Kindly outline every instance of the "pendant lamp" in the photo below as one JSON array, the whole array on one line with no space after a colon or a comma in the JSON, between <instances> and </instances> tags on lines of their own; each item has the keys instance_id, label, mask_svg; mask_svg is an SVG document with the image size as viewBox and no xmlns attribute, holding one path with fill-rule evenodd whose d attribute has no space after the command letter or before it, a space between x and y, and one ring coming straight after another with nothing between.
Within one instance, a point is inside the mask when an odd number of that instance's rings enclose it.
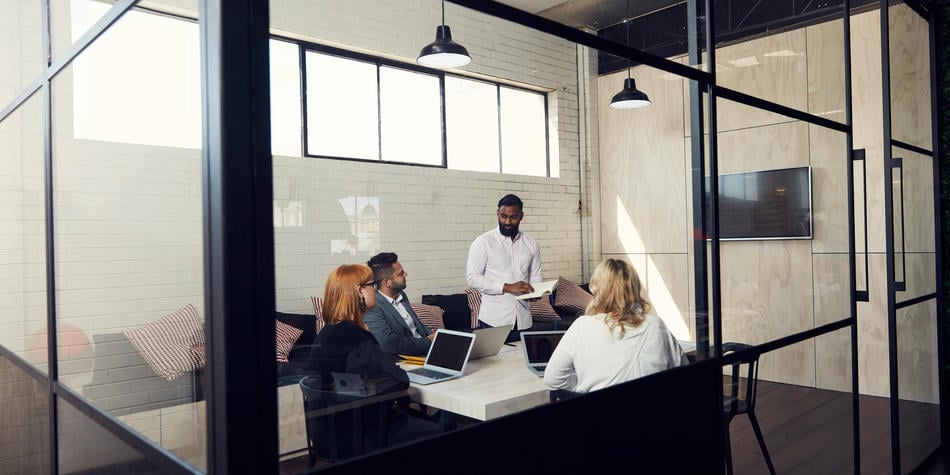
<instances>
[{"instance_id":1,"label":"pendant lamp","mask_svg":"<svg viewBox=\"0 0 950 475\"><path fill-rule=\"evenodd\" d=\"M628 69L628 78L625 79L623 88L620 92L613 96L609 106L615 109L634 109L649 106L651 102L646 94L636 88L635 80L629 76L629 67Z\"/></svg>"},{"instance_id":2,"label":"pendant lamp","mask_svg":"<svg viewBox=\"0 0 950 475\"><path fill-rule=\"evenodd\" d=\"M464 46L452 40L451 31L449 26L445 25L445 9L443 0L442 2L442 24L437 27L435 41L425 46L421 51L417 59L418 63L424 66L436 68L452 68L464 66L471 62L471 58Z\"/></svg>"},{"instance_id":3,"label":"pendant lamp","mask_svg":"<svg viewBox=\"0 0 950 475\"><path fill-rule=\"evenodd\" d=\"M636 88L635 80L631 77L630 66L630 61L628 57L627 64L627 78L625 79L623 89L618 93L614 95L609 105L612 109L634 109L649 106L651 102L646 94ZM625 46L629 46L629 18L625 20L626 36L626 41ZM629 13L629 0L627 0L627 7Z\"/></svg>"}]
</instances>

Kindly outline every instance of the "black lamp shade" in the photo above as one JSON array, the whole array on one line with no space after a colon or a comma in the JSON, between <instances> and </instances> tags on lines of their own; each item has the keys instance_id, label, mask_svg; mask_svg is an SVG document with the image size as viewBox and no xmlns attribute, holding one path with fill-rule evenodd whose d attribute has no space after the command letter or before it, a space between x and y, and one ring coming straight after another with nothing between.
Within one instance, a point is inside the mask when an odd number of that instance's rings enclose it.
<instances>
[{"instance_id":1,"label":"black lamp shade","mask_svg":"<svg viewBox=\"0 0 950 475\"><path fill-rule=\"evenodd\" d=\"M609 107L616 109L629 109L645 107L651 104L647 95L637 89L633 78L625 78L623 90L613 96Z\"/></svg>"},{"instance_id":2,"label":"black lamp shade","mask_svg":"<svg viewBox=\"0 0 950 475\"><path fill-rule=\"evenodd\" d=\"M446 25L440 25L437 28L435 41L425 46L421 51L417 61L419 64L430 67L441 68L461 67L469 63L471 59L466 49L462 45L457 43L452 40L450 27Z\"/></svg>"}]
</instances>

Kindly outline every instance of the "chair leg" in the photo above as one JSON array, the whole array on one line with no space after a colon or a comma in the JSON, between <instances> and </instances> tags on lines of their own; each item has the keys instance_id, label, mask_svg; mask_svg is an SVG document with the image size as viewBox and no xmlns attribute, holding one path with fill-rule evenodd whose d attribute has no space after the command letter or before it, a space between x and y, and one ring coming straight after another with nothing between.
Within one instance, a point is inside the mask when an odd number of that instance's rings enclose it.
<instances>
[{"instance_id":1,"label":"chair leg","mask_svg":"<svg viewBox=\"0 0 950 475\"><path fill-rule=\"evenodd\" d=\"M756 417L753 411L748 411L747 413L749 417L755 434L768 467L770 475L775 475L775 469L766 446L764 438Z\"/></svg>"},{"instance_id":2,"label":"chair leg","mask_svg":"<svg viewBox=\"0 0 950 475\"><path fill-rule=\"evenodd\" d=\"M731 446L730 437L729 424L726 424L724 443L725 464L726 474L731 475L733 474L733 469L731 453Z\"/></svg>"}]
</instances>

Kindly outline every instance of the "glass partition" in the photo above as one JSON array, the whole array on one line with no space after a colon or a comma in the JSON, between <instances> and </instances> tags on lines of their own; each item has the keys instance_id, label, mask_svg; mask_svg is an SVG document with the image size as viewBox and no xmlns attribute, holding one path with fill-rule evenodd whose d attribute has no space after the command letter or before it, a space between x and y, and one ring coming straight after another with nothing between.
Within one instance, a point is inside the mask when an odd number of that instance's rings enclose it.
<instances>
[{"instance_id":1,"label":"glass partition","mask_svg":"<svg viewBox=\"0 0 950 475\"><path fill-rule=\"evenodd\" d=\"M847 203L847 175L850 164L844 133L796 121L775 124L765 123L754 128L720 129L717 138L720 181L719 202L720 235L729 237L720 242L723 341L762 343L814 328L819 320L828 323L847 318L850 295L847 254L848 250ZM811 385L814 377L812 365L790 360L784 369L772 368L788 382ZM749 107L733 103L718 109L720 117L734 112L747 117L756 114Z\"/></svg>"},{"instance_id":2,"label":"glass partition","mask_svg":"<svg viewBox=\"0 0 950 475\"><path fill-rule=\"evenodd\" d=\"M935 230L934 157L929 153L922 153L932 149L931 110L930 38L928 21L905 4L900 2L887 8L891 137L897 144L891 148L890 166L892 206L893 260L895 291L896 344L897 394L898 431L901 473L910 473L940 445L939 376L937 310L935 293L939 291L937 282Z\"/></svg>"},{"instance_id":3,"label":"glass partition","mask_svg":"<svg viewBox=\"0 0 950 475\"><path fill-rule=\"evenodd\" d=\"M478 235L498 227L497 202L506 193L517 193L525 203L520 230L536 238L541 247L543 280L562 278L581 285L593 264L580 258L574 245L582 230L575 212L582 193L597 194L597 187L581 188L580 177L593 159L578 141L578 96L593 91L591 84L578 84L578 46L546 34L445 2L445 19L455 38L477 59L464 68L442 70L423 68L415 62L420 49L431 41L442 16L437 2L398 6L369 1L343 2L271 2L272 31L279 32L282 43L280 78L285 78L274 93L289 98L286 88L295 73L288 45L296 43L306 50L303 75L306 105L307 158L283 151L274 156L275 268L278 321L303 332L290 343L287 361L278 363L280 456L290 465L307 454L306 422L320 425L329 418L349 421L357 394L315 393L317 402L305 402L301 378L314 372L309 360L312 343L325 329L321 316L326 279L339 265L365 263L378 252L394 252L407 275L405 295L413 310L429 327L468 330L478 322L467 295L466 264L470 244ZM368 134L354 141L330 132L338 124L320 108L340 99L315 78L337 78L349 88L364 83L372 86L354 101L372 98L372 108L345 106ZM442 405L417 398L408 409L453 429L505 414L491 404L441 420L436 412ZM514 406L516 410L548 402L547 389L527 370L520 348L504 347L500 350L514 373L534 385L531 406ZM372 160L343 160L318 156L337 146L360 148L360 152L336 156ZM532 328L554 328L556 315L544 314ZM471 85L486 89L488 101L472 102ZM332 464L328 447L323 447L320 464ZM360 70L358 79L339 72L351 66ZM386 29L360 28L367 22L386 23ZM283 99L284 113L302 114ZM293 125L286 117L275 117L272 122ZM333 380L333 388L354 381ZM481 362L472 360L472 378ZM362 448L370 453L380 447L370 444ZM554 311L551 305L537 311ZM542 159L525 161L527 155Z\"/></svg>"},{"instance_id":4,"label":"glass partition","mask_svg":"<svg viewBox=\"0 0 950 475\"><path fill-rule=\"evenodd\" d=\"M52 81L52 128L54 235L57 262L56 285L60 381L90 402L200 469L205 465L204 390L201 383L205 365L204 303L200 87L198 25L192 21L133 9L98 38Z\"/></svg>"},{"instance_id":5,"label":"glass partition","mask_svg":"<svg viewBox=\"0 0 950 475\"><path fill-rule=\"evenodd\" d=\"M42 95L34 94L0 123L0 179L3 183L0 202L0 303L0 344L21 357L44 373L48 372L47 287L45 224L44 165ZM79 336L75 348L81 355L89 346Z\"/></svg>"},{"instance_id":6,"label":"glass partition","mask_svg":"<svg viewBox=\"0 0 950 475\"><path fill-rule=\"evenodd\" d=\"M734 416L728 426L734 473L768 473L768 467L763 454L767 451L777 473L814 473L818 472L853 473L853 406L850 382L852 364L850 328L844 328L808 341L789 346L760 356L758 362L760 368L752 411L758 422L766 448L758 444L750 417L741 413ZM819 360L817 384L804 386L777 381L765 375L771 367L783 365L783 361L793 360L803 353L814 353ZM739 396L745 398L747 386L756 379L749 377L747 366L743 365L740 369ZM882 410L864 415L869 425L887 421L888 413L882 405ZM732 365L725 367L724 385L730 386Z\"/></svg>"},{"instance_id":7,"label":"glass partition","mask_svg":"<svg viewBox=\"0 0 950 475\"><path fill-rule=\"evenodd\" d=\"M41 18L43 14L42 4L31 0L11 0L0 3L0 31L4 31L4 46L5 50L3 62L4 67L0 71L0 109L13 99L42 72L43 66Z\"/></svg>"},{"instance_id":8,"label":"glass partition","mask_svg":"<svg viewBox=\"0 0 950 475\"><path fill-rule=\"evenodd\" d=\"M936 301L930 300L919 304L898 309L896 313L897 323L897 339L898 403L901 473L910 473L940 446L941 441L939 421L940 417L938 341Z\"/></svg>"},{"instance_id":9,"label":"glass partition","mask_svg":"<svg viewBox=\"0 0 950 475\"><path fill-rule=\"evenodd\" d=\"M931 81L929 31L927 20L918 14L902 1L889 6L888 11L889 62L891 125L892 139L929 150L933 147L931 119Z\"/></svg>"},{"instance_id":10,"label":"glass partition","mask_svg":"<svg viewBox=\"0 0 950 475\"><path fill-rule=\"evenodd\" d=\"M0 473L49 473L51 460L49 437L50 412L48 404L49 398L46 385L34 379L15 365L7 358L0 356L0 378L3 382L4 388L0 401L0 423L3 443L0 447Z\"/></svg>"}]
</instances>

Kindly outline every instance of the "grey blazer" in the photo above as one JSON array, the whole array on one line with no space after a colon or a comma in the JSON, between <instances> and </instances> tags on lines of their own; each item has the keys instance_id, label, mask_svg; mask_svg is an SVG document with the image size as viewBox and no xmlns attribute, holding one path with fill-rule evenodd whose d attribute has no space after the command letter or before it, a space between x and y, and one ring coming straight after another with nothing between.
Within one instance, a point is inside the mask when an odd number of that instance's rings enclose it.
<instances>
[{"instance_id":1,"label":"grey blazer","mask_svg":"<svg viewBox=\"0 0 950 475\"><path fill-rule=\"evenodd\" d=\"M384 351L396 354L423 356L427 354L431 342L427 337L430 331L419 319L411 307L407 296L403 291L401 304L408 311L421 337L414 337L404 319L394 307L391 300L380 292L377 292L377 304L364 315L364 321Z\"/></svg>"}]
</instances>

